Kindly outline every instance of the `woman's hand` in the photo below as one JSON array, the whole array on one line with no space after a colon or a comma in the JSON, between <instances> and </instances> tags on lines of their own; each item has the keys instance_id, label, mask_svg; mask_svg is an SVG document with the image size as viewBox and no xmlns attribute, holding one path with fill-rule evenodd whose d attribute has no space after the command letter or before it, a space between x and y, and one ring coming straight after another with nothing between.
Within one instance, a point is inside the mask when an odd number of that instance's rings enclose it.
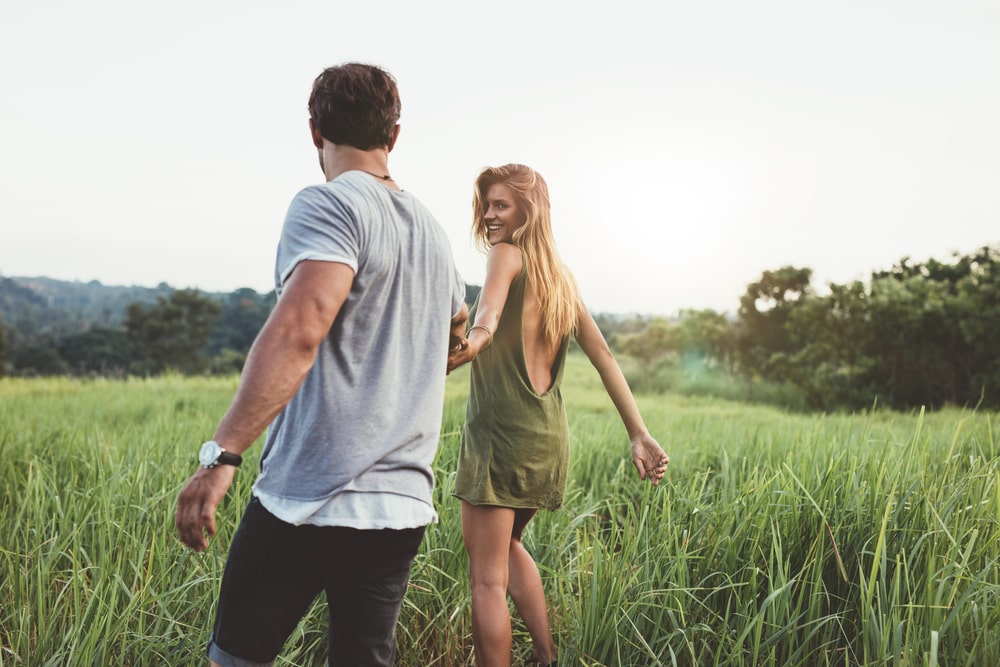
<instances>
[{"instance_id":1,"label":"woman's hand","mask_svg":"<svg viewBox=\"0 0 1000 667\"><path fill-rule=\"evenodd\" d=\"M632 461L643 480L648 479L655 487L659 482L663 478L670 460L657 441L646 432L631 438L631 447Z\"/></svg>"}]
</instances>

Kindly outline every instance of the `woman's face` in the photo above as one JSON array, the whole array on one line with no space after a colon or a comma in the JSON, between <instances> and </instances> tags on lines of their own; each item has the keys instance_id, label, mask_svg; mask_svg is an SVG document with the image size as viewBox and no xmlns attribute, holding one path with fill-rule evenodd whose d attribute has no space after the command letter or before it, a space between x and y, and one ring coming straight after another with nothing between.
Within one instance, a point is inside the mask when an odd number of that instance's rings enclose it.
<instances>
[{"instance_id":1,"label":"woman's face","mask_svg":"<svg viewBox=\"0 0 1000 667\"><path fill-rule=\"evenodd\" d=\"M491 246L500 243L512 243L514 232L526 222L526 214L518 208L513 190L508 185L497 183L490 186L486 193L486 209L484 220L487 230L487 240Z\"/></svg>"}]
</instances>

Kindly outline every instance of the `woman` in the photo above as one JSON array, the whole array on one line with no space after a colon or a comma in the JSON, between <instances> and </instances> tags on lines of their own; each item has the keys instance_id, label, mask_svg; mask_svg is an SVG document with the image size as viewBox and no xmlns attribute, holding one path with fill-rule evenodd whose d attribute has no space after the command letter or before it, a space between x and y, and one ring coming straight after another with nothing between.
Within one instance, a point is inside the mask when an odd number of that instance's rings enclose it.
<instances>
[{"instance_id":1,"label":"woman","mask_svg":"<svg viewBox=\"0 0 1000 667\"><path fill-rule=\"evenodd\" d=\"M449 353L449 371L471 360L471 387L454 494L461 499L463 536L470 563L473 637L478 666L510 665L511 629L506 594L510 595L531 636L534 660L543 665L556 664L557 648L551 633L539 571L520 539L527 524L539 508L556 509L562 504L568 465L568 426L560 386L570 334L596 368L624 423L631 442L631 457L640 477L656 485L664 475L669 458L646 429L626 381L597 326L581 300L573 277L559 259L551 230L549 192L542 176L527 166L512 164L483 170L475 184L473 235L478 246L487 251L486 275L480 297L470 313L471 326Z\"/></svg>"}]
</instances>

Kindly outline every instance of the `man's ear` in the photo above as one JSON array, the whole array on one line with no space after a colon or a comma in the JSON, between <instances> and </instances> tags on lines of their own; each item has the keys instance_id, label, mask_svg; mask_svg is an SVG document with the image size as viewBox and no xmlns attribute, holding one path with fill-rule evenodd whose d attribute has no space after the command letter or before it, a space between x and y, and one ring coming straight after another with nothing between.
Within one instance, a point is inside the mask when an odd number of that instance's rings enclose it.
<instances>
[{"instance_id":1,"label":"man's ear","mask_svg":"<svg viewBox=\"0 0 1000 667\"><path fill-rule=\"evenodd\" d=\"M309 121L309 125L310 131L312 138L313 143L316 148L321 150L323 147L323 138L319 130L315 126L312 119L310 117Z\"/></svg>"},{"instance_id":2,"label":"man's ear","mask_svg":"<svg viewBox=\"0 0 1000 667\"><path fill-rule=\"evenodd\" d=\"M400 131L400 124L395 124L393 135L387 148L387 152L391 152L393 149L398 138Z\"/></svg>"}]
</instances>

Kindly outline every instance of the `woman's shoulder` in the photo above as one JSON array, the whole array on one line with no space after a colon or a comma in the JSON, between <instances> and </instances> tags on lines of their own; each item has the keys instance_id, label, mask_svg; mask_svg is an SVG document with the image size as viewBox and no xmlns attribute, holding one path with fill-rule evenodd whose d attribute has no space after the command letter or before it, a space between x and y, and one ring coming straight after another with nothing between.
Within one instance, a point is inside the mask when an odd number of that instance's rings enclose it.
<instances>
[{"instance_id":1,"label":"woman's shoulder","mask_svg":"<svg viewBox=\"0 0 1000 667\"><path fill-rule=\"evenodd\" d=\"M519 274L523 267L524 261L521 249L513 244L507 243L498 243L491 247L487 254L487 263L488 267L501 272Z\"/></svg>"},{"instance_id":2,"label":"woman's shoulder","mask_svg":"<svg viewBox=\"0 0 1000 667\"><path fill-rule=\"evenodd\" d=\"M515 257L520 260L522 256L522 250L517 246L511 243L501 242L492 246L488 252L488 256Z\"/></svg>"}]
</instances>

